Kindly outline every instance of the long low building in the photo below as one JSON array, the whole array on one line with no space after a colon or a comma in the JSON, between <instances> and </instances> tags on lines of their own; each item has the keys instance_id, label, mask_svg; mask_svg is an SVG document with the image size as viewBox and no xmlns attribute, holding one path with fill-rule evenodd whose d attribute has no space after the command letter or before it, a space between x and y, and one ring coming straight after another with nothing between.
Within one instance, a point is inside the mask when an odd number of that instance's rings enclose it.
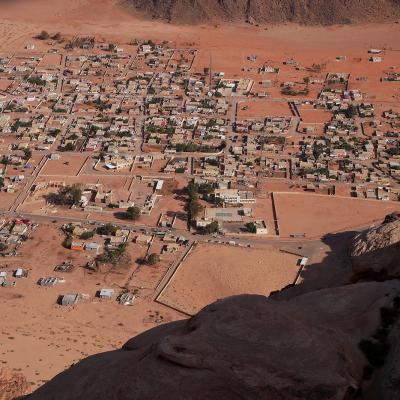
<instances>
[{"instance_id":1,"label":"long low building","mask_svg":"<svg viewBox=\"0 0 400 400\"><path fill-rule=\"evenodd\" d=\"M231 222L243 222L244 217L248 217L252 215L252 208L240 208L228 207L226 208L205 208L203 212L202 216L196 219L196 223L197 227L204 227L208 225L213 221L224 222L228 223Z\"/></svg>"},{"instance_id":2,"label":"long low building","mask_svg":"<svg viewBox=\"0 0 400 400\"><path fill-rule=\"evenodd\" d=\"M228 204L252 204L256 203L256 199L252 191L242 191L235 189L216 189L214 194L216 198L221 200Z\"/></svg>"}]
</instances>

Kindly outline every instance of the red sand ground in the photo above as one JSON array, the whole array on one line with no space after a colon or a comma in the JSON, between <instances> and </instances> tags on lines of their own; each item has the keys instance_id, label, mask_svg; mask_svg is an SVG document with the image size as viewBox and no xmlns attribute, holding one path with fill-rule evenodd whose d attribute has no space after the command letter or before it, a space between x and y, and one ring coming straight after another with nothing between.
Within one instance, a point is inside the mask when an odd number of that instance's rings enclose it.
<instances>
[{"instance_id":1,"label":"red sand ground","mask_svg":"<svg viewBox=\"0 0 400 400\"><path fill-rule=\"evenodd\" d=\"M21 247L21 257L1 259L0 270L7 270L9 274L19 266L31 270L27 279L17 279L17 286L13 288L0 288L0 311L2 318L0 333L0 357L4 366L23 372L34 385L43 382L82 358L94 353L115 349L120 346L133 335L155 326L155 316L161 315L165 321L179 318L179 314L161 305L153 303L151 296L156 285L176 255L163 256L162 262L156 267L138 267L134 260L145 255L146 247L133 244L129 244L129 251L133 261L131 266L118 269L105 273L90 274L86 269L80 267L94 256L86 252L76 252L65 249L61 246L64 236L55 224L40 226L29 240ZM138 296L132 307L120 306L115 300L101 301L93 297L97 291L103 287L110 287L116 289L114 299L130 277L129 288L138 290ZM75 307L62 307L55 304L59 295L76 292L90 294L90 301L80 301ZM48 288L39 287L36 283L39 278L45 276L63 276L66 282ZM53 271L54 266L68 259L72 260L76 267L73 272L62 274Z\"/></svg>"},{"instance_id":2,"label":"red sand ground","mask_svg":"<svg viewBox=\"0 0 400 400\"><path fill-rule=\"evenodd\" d=\"M368 225L382 219L386 215L394 211L399 211L400 207L399 203L357 199L351 198L341 198L322 195L316 195L300 193L274 193L275 202L281 236L287 237L293 234L300 234L305 233L307 237L319 237L328 233L332 233L340 231L349 230Z\"/></svg>"},{"instance_id":3,"label":"red sand ground","mask_svg":"<svg viewBox=\"0 0 400 400\"><path fill-rule=\"evenodd\" d=\"M215 245L199 244L192 252L178 269L170 282L159 297L159 301L178 309L188 314L194 314L208 304L224 297L245 293L269 295L271 291L280 289L294 282L299 268L296 264L298 260L296 256L282 252L275 248L267 246L253 249Z\"/></svg>"},{"instance_id":4,"label":"red sand ground","mask_svg":"<svg viewBox=\"0 0 400 400\"><path fill-rule=\"evenodd\" d=\"M58 176L62 177L67 176L76 176L86 161L88 156L79 154L68 154L60 156L62 157L58 160L48 160L46 164L41 171L40 175L42 176L47 175Z\"/></svg>"}]
</instances>

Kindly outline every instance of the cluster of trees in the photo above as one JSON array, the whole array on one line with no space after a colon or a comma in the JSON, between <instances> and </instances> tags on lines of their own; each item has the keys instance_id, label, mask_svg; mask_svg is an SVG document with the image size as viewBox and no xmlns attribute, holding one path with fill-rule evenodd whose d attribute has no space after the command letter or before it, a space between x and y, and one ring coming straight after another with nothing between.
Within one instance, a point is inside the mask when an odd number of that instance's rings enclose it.
<instances>
[{"instance_id":1,"label":"cluster of trees","mask_svg":"<svg viewBox=\"0 0 400 400\"><path fill-rule=\"evenodd\" d=\"M106 249L104 253L100 255L98 255L95 259L96 264L98 265L110 264L114 266L123 266L128 265L131 261L130 255L126 253L127 247L127 242L119 245L116 249Z\"/></svg>"},{"instance_id":2,"label":"cluster of trees","mask_svg":"<svg viewBox=\"0 0 400 400\"><path fill-rule=\"evenodd\" d=\"M102 111L106 110L111 109L112 105L113 104L110 104L101 100L100 98L99 98L94 101L95 105L98 110Z\"/></svg>"},{"instance_id":3,"label":"cluster of trees","mask_svg":"<svg viewBox=\"0 0 400 400\"><path fill-rule=\"evenodd\" d=\"M75 48L85 48L90 49L94 48L95 42L95 38L93 37L75 37L65 45L65 49L70 50L71 50Z\"/></svg>"},{"instance_id":4,"label":"cluster of trees","mask_svg":"<svg viewBox=\"0 0 400 400\"><path fill-rule=\"evenodd\" d=\"M327 150L325 145L314 143L313 150L313 155L316 161L317 160L318 160L321 155Z\"/></svg>"},{"instance_id":5,"label":"cluster of trees","mask_svg":"<svg viewBox=\"0 0 400 400\"><path fill-rule=\"evenodd\" d=\"M29 148L25 148L24 150L23 148L24 156L25 157L23 157L25 161L28 161L32 156L32 152Z\"/></svg>"},{"instance_id":6,"label":"cluster of trees","mask_svg":"<svg viewBox=\"0 0 400 400\"><path fill-rule=\"evenodd\" d=\"M175 145L175 148L177 152L193 152L210 153L214 153L218 152L222 150L226 147L226 143L224 142L223 141L219 147L210 146L206 145L200 145L190 142L187 143L179 143Z\"/></svg>"},{"instance_id":7,"label":"cluster of trees","mask_svg":"<svg viewBox=\"0 0 400 400\"><path fill-rule=\"evenodd\" d=\"M69 151L75 151L75 147L77 146L71 142L68 143L64 146L58 146L58 151L66 152Z\"/></svg>"},{"instance_id":8,"label":"cluster of trees","mask_svg":"<svg viewBox=\"0 0 400 400\"><path fill-rule=\"evenodd\" d=\"M11 163L11 160L8 156L4 155L1 160L0 163L5 167Z\"/></svg>"},{"instance_id":9,"label":"cluster of trees","mask_svg":"<svg viewBox=\"0 0 400 400\"><path fill-rule=\"evenodd\" d=\"M82 193L82 191L79 185L71 185L73 186L68 186L60 188L58 192L49 196L48 201L55 204L71 206L80 204Z\"/></svg>"},{"instance_id":10,"label":"cluster of trees","mask_svg":"<svg viewBox=\"0 0 400 400\"><path fill-rule=\"evenodd\" d=\"M284 86L281 90L281 94L290 96L307 95L309 94L309 90L308 87L303 88L305 89L295 91L292 87L288 86Z\"/></svg>"},{"instance_id":11,"label":"cluster of trees","mask_svg":"<svg viewBox=\"0 0 400 400\"><path fill-rule=\"evenodd\" d=\"M8 249L8 245L7 245L4 243L0 243L0 253L2 253L6 251Z\"/></svg>"},{"instance_id":12,"label":"cluster of trees","mask_svg":"<svg viewBox=\"0 0 400 400\"><path fill-rule=\"evenodd\" d=\"M85 240L87 240L93 238L93 237L95 233L94 231L85 231L87 232L83 232L80 236L80 239Z\"/></svg>"},{"instance_id":13,"label":"cluster of trees","mask_svg":"<svg viewBox=\"0 0 400 400\"><path fill-rule=\"evenodd\" d=\"M186 206L186 210L188 215L188 225L190 225L203 209L203 208L200 203L198 198L199 188L194 182L190 182L186 188L186 190L188 197Z\"/></svg>"},{"instance_id":14,"label":"cluster of trees","mask_svg":"<svg viewBox=\"0 0 400 400\"><path fill-rule=\"evenodd\" d=\"M169 135L173 135L175 132L176 128L171 126L167 127L158 127L154 125L149 125L147 128L147 132L154 133L165 134Z\"/></svg>"},{"instance_id":15,"label":"cluster of trees","mask_svg":"<svg viewBox=\"0 0 400 400\"><path fill-rule=\"evenodd\" d=\"M28 128L32 126L32 121L26 121L26 122L19 119L11 126L11 130L14 132L15 132L21 127L26 128L26 127Z\"/></svg>"},{"instance_id":16,"label":"cluster of trees","mask_svg":"<svg viewBox=\"0 0 400 400\"><path fill-rule=\"evenodd\" d=\"M351 104L350 104L345 113L346 118L353 118L358 114L357 107Z\"/></svg>"},{"instance_id":17,"label":"cluster of trees","mask_svg":"<svg viewBox=\"0 0 400 400\"><path fill-rule=\"evenodd\" d=\"M271 135L270 136L266 136L259 140L259 143L262 144L274 144L281 145L285 144L286 140L285 137L281 136Z\"/></svg>"},{"instance_id":18,"label":"cluster of trees","mask_svg":"<svg viewBox=\"0 0 400 400\"><path fill-rule=\"evenodd\" d=\"M213 221L213 222L209 224L205 227L202 229L202 233L207 235L217 233L219 232L219 224L217 221Z\"/></svg>"},{"instance_id":19,"label":"cluster of trees","mask_svg":"<svg viewBox=\"0 0 400 400\"><path fill-rule=\"evenodd\" d=\"M33 84L39 86L45 86L46 84L46 80L41 79L39 76L31 76L33 77L29 77L27 80L28 83Z\"/></svg>"},{"instance_id":20,"label":"cluster of trees","mask_svg":"<svg viewBox=\"0 0 400 400\"><path fill-rule=\"evenodd\" d=\"M97 233L100 235L114 236L118 230L118 227L110 223L107 223L107 224L100 226L97 229Z\"/></svg>"},{"instance_id":21,"label":"cluster of trees","mask_svg":"<svg viewBox=\"0 0 400 400\"><path fill-rule=\"evenodd\" d=\"M47 31L43 30L35 37L35 38L39 40L47 40L51 38L52 40L61 41L62 41L62 37L60 32L58 32L51 36Z\"/></svg>"}]
</instances>

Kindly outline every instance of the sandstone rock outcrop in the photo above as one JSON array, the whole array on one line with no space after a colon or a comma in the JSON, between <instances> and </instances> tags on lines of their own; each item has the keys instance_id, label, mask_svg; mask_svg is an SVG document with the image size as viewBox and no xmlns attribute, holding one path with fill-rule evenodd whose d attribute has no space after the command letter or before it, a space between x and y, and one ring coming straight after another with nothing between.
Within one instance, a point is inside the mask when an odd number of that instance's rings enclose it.
<instances>
[{"instance_id":1,"label":"sandstone rock outcrop","mask_svg":"<svg viewBox=\"0 0 400 400\"><path fill-rule=\"evenodd\" d=\"M175 23L197 23L225 21L247 21L253 23L275 23L296 22L304 24L329 24L386 20L390 20L400 16L400 3L396 0L365 0L361 1L355 0L124 0L123 3L132 6L149 17L158 18Z\"/></svg>"},{"instance_id":2,"label":"sandstone rock outcrop","mask_svg":"<svg viewBox=\"0 0 400 400\"><path fill-rule=\"evenodd\" d=\"M152 400L156 399L193 400L217 399L222 400L256 399L287 400L343 400L359 387L367 360L359 348L359 341L371 335L380 325L380 308L391 304L400 291L400 281L389 281L382 283L363 283L313 292L288 300L277 301L263 296L243 295L224 299L208 306L193 318L164 325L149 331L127 342L121 350L96 355L86 359L59 375L29 396L29 400Z\"/></svg>"},{"instance_id":3,"label":"sandstone rock outcrop","mask_svg":"<svg viewBox=\"0 0 400 400\"><path fill-rule=\"evenodd\" d=\"M0 368L0 400L13 400L21 396L26 394L30 386L27 382L25 377L21 374L15 373L8 370L4 368Z\"/></svg>"},{"instance_id":4,"label":"sandstone rock outcrop","mask_svg":"<svg viewBox=\"0 0 400 400\"><path fill-rule=\"evenodd\" d=\"M354 238L350 251L353 267L353 281L366 280L375 280L382 281L387 279L400 278L400 213L393 213L385 218L382 224L365 231L359 234Z\"/></svg>"}]
</instances>

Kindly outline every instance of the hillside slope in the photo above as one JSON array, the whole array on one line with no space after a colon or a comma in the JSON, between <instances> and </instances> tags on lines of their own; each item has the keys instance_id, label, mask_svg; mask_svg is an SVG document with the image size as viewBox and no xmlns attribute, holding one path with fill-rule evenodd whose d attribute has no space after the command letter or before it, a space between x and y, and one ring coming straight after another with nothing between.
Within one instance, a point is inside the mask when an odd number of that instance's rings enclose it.
<instances>
[{"instance_id":1,"label":"hillside slope","mask_svg":"<svg viewBox=\"0 0 400 400\"><path fill-rule=\"evenodd\" d=\"M400 17L400 0L268 0L123 0L124 4L132 6L149 17L158 18L176 23L198 23L214 21L245 21L281 23L288 22L295 22L307 24L328 24L373 21L379 21L393 19Z\"/></svg>"},{"instance_id":2,"label":"hillside slope","mask_svg":"<svg viewBox=\"0 0 400 400\"><path fill-rule=\"evenodd\" d=\"M359 342L370 336L378 328L382 307L388 310L400 290L400 282L390 281L382 283L363 283L313 292L287 301L277 301L261 296L245 295L228 298L208 306L191 319L166 324L142 334L126 343L122 349L89 357L59 375L29 396L28 400L137 400L201 399L236 400L242 399L255 400L265 399L284 400L344 400L359 389L367 360L359 348Z\"/></svg>"},{"instance_id":3,"label":"hillside slope","mask_svg":"<svg viewBox=\"0 0 400 400\"><path fill-rule=\"evenodd\" d=\"M353 281L356 282L362 280L375 280L380 281L390 279L400 279L400 211L387 216L381 224L358 234L354 239L350 249L353 267Z\"/></svg>"}]
</instances>

